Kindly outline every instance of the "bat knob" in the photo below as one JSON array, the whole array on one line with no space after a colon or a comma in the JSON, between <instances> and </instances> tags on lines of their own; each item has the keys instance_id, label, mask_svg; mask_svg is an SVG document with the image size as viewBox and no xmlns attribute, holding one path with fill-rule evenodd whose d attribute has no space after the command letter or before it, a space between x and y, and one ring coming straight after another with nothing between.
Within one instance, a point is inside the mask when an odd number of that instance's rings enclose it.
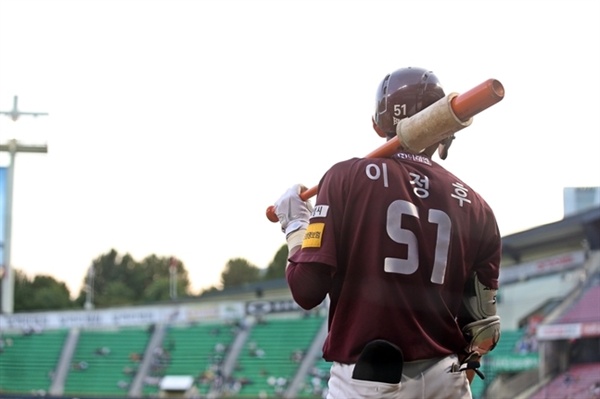
<instances>
[{"instance_id":1,"label":"bat knob","mask_svg":"<svg viewBox=\"0 0 600 399\"><path fill-rule=\"evenodd\" d=\"M266 211L266 215L269 221L273 222L274 223L279 222L279 220L276 214L275 215L275 210L274 206L269 206Z\"/></svg>"}]
</instances>

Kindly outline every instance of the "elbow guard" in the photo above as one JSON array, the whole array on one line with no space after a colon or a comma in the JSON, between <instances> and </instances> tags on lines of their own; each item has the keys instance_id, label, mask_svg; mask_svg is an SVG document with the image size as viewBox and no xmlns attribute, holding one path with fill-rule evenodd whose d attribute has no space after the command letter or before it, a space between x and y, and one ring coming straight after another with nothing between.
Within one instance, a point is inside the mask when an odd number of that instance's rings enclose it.
<instances>
[{"instance_id":1,"label":"elbow guard","mask_svg":"<svg viewBox=\"0 0 600 399\"><path fill-rule=\"evenodd\" d=\"M469 343L466 349L467 353L476 353L480 356L482 356L494 349L500 338L500 316L492 316L487 318L470 323L466 325L462 328L462 332Z\"/></svg>"},{"instance_id":2,"label":"elbow guard","mask_svg":"<svg viewBox=\"0 0 600 399\"><path fill-rule=\"evenodd\" d=\"M463 300L463 305L469 316L473 321L466 324L462 327L462 331L466 339L469 343L466 349L468 354L475 352L482 356L494 349L500 338L500 317L496 315L496 298L497 290L483 285L479 280L475 273L469 282Z\"/></svg>"},{"instance_id":3,"label":"elbow guard","mask_svg":"<svg viewBox=\"0 0 600 399\"><path fill-rule=\"evenodd\" d=\"M480 282L476 274L474 274L467 284L466 290L463 299L463 305L471 319L477 321L492 316L496 316L496 298L497 290L489 287L487 287Z\"/></svg>"}]
</instances>

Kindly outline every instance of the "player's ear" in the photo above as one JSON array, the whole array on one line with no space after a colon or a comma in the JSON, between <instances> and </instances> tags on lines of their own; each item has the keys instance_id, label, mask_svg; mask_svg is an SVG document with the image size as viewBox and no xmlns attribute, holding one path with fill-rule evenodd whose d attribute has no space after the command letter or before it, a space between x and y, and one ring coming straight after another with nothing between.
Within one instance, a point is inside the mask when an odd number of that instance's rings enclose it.
<instances>
[{"instance_id":1,"label":"player's ear","mask_svg":"<svg viewBox=\"0 0 600 399\"><path fill-rule=\"evenodd\" d=\"M372 116L372 120L373 128L378 135L383 138L387 138L387 136L379 127L376 123L373 117Z\"/></svg>"}]
</instances>

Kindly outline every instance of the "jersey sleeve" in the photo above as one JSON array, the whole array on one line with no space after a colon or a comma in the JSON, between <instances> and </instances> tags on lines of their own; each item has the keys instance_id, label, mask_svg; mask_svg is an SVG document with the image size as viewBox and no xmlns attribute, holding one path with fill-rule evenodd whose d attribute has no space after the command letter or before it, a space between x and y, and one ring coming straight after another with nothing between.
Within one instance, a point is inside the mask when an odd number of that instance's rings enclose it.
<instances>
[{"instance_id":1,"label":"jersey sleeve","mask_svg":"<svg viewBox=\"0 0 600 399\"><path fill-rule=\"evenodd\" d=\"M348 190L346 182L347 176L345 172L352 164L352 160L333 165L324 175L320 181L314 208L302 245L302 249L294 256L293 261L304 263L319 263L327 265L335 269L338 263L338 253L339 241L342 234L342 216L345 210L343 198L347 195Z\"/></svg>"},{"instance_id":2,"label":"jersey sleeve","mask_svg":"<svg viewBox=\"0 0 600 399\"><path fill-rule=\"evenodd\" d=\"M299 263L291 262L286 269L286 279L295 302L304 309L309 310L321 304L329 291L331 283L331 274L329 266L317 263Z\"/></svg>"},{"instance_id":3,"label":"jersey sleeve","mask_svg":"<svg viewBox=\"0 0 600 399\"><path fill-rule=\"evenodd\" d=\"M335 207L331 204L341 204L340 197L344 195L345 189L343 173L340 173L341 164L336 164L325 173L320 182L314 208L302 244L302 248L291 256L286 271L286 278L295 301L305 309L310 309L320 304L325 298L331 287L333 277L338 260L337 255L338 241L341 233L340 229L341 223L340 216L343 212L342 208Z\"/></svg>"},{"instance_id":4,"label":"jersey sleeve","mask_svg":"<svg viewBox=\"0 0 600 399\"><path fill-rule=\"evenodd\" d=\"M483 202L484 205L483 210L482 230L479 234L479 238L482 240L478 250L474 266L474 270L480 282L487 287L498 290L499 286L499 275L501 258L502 242L497 222L491 210L487 204Z\"/></svg>"}]
</instances>

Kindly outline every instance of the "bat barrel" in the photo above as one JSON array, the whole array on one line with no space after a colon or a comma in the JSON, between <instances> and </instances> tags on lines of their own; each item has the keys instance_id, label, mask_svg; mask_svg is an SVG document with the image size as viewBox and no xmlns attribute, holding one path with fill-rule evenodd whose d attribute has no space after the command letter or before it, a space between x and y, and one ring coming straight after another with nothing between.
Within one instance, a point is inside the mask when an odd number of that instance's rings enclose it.
<instances>
[{"instance_id":1,"label":"bat barrel","mask_svg":"<svg viewBox=\"0 0 600 399\"><path fill-rule=\"evenodd\" d=\"M468 91L453 98L451 103L452 109L457 118L462 121L466 121L472 117L495 104L503 99L505 91L503 85L497 79L490 79Z\"/></svg>"}]
</instances>

